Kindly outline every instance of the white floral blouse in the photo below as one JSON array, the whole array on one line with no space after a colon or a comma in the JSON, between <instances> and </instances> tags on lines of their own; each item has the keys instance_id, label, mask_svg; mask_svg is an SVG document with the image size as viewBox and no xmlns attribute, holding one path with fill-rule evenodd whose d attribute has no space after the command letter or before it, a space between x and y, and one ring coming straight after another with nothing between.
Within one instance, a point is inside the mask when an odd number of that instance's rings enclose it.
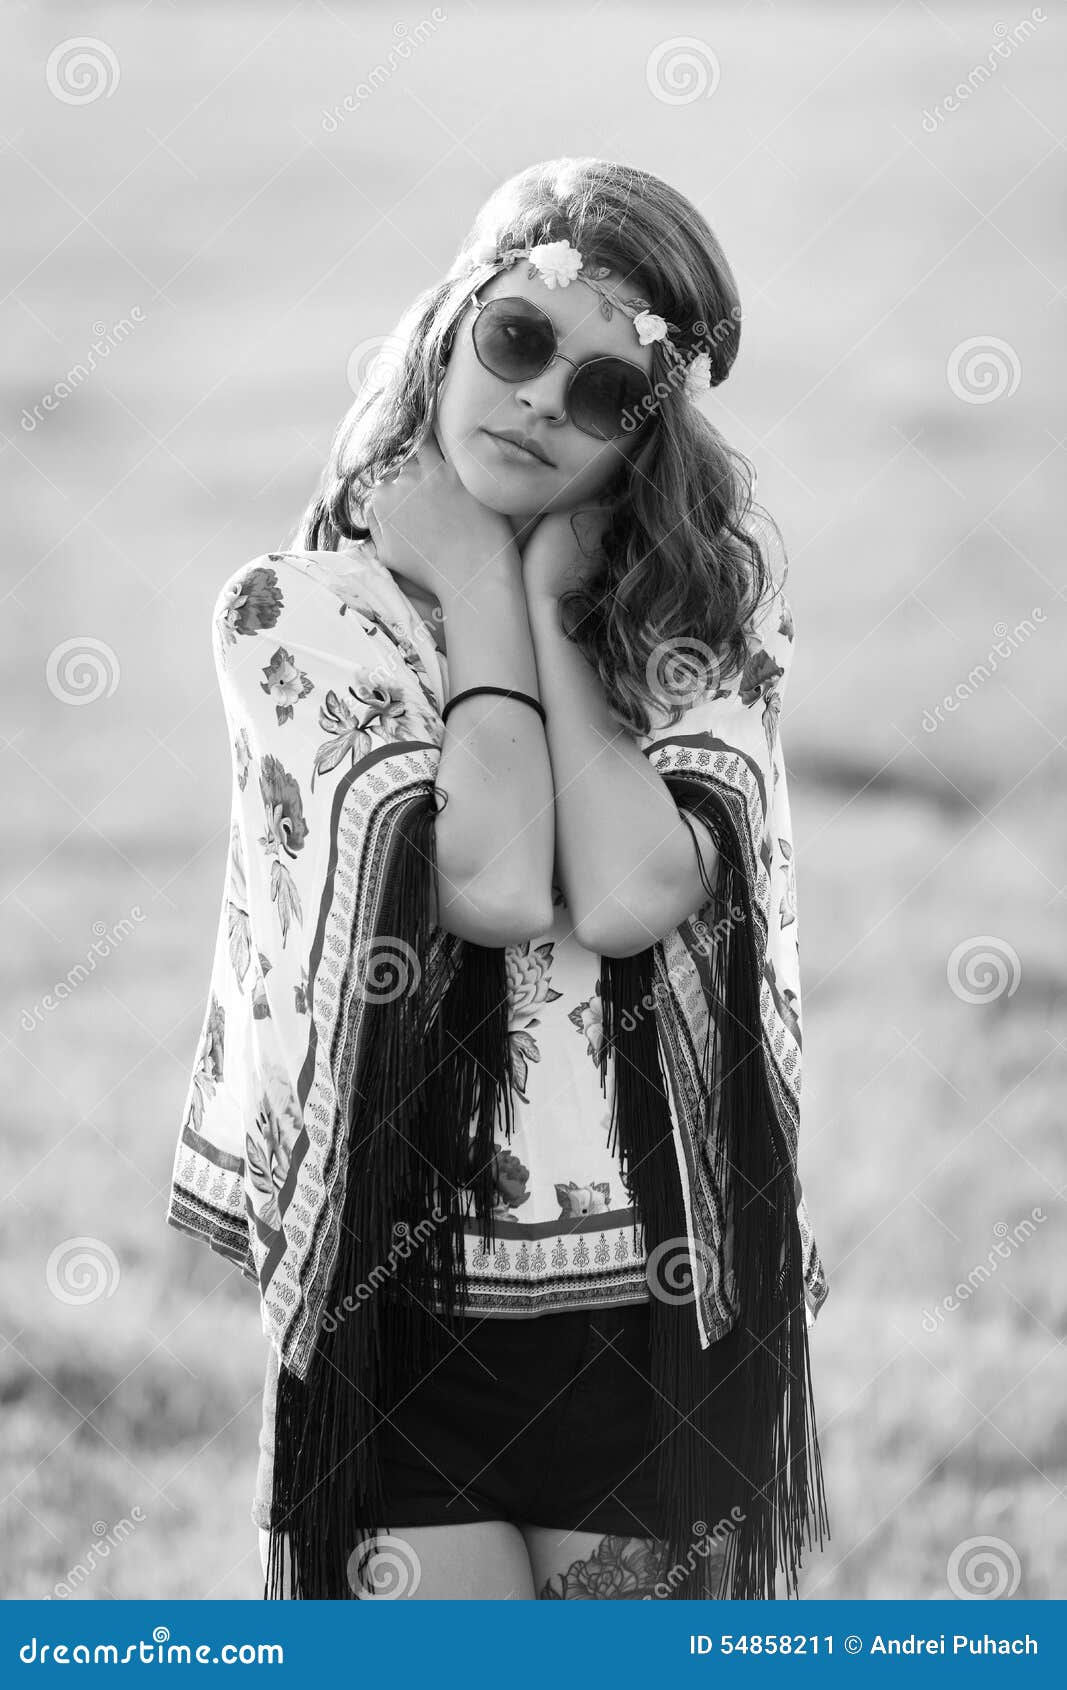
<instances>
[{"instance_id":1,"label":"white floral blouse","mask_svg":"<svg viewBox=\"0 0 1067 1690\"><path fill-rule=\"evenodd\" d=\"M494 1212L495 1246L490 1254L482 1246L475 1219L469 1222L467 1257L472 1309L485 1314L537 1314L583 1307L644 1301L650 1296L641 1227L626 1196L617 1155L607 1149L610 1100L601 1090L598 1062L601 1034L598 958L573 938L569 913L558 885L553 885L554 923L544 936L506 948L514 1121L510 1144L498 1142L494 1172L498 1199Z\"/></svg>"}]
</instances>

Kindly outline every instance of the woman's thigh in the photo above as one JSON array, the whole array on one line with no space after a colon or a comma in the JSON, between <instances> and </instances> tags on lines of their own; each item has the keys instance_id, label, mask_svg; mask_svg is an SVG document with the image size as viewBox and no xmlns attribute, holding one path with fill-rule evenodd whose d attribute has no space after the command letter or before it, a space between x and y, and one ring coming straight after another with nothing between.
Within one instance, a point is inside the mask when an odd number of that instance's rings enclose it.
<instances>
[{"instance_id":1,"label":"woman's thigh","mask_svg":"<svg viewBox=\"0 0 1067 1690\"><path fill-rule=\"evenodd\" d=\"M530 1561L536 1599L569 1599L578 1600L655 1598L663 1570L663 1544L654 1538L525 1525L522 1529Z\"/></svg>"},{"instance_id":2,"label":"woman's thigh","mask_svg":"<svg viewBox=\"0 0 1067 1690\"><path fill-rule=\"evenodd\" d=\"M530 1560L521 1530L501 1520L457 1525L417 1526L380 1534L377 1548L366 1558L360 1574L358 1555L351 1560L353 1592L359 1599L472 1600L534 1599ZM283 1597L291 1598L291 1578L287 1540L283 1552ZM266 1577L269 1533L261 1528L259 1534L261 1563Z\"/></svg>"},{"instance_id":3,"label":"woman's thigh","mask_svg":"<svg viewBox=\"0 0 1067 1690\"><path fill-rule=\"evenodd\" d=\"M669 1567L665 1542L649 1536L610 1534L525 1525L521 1528L525 1539L537 1599L667 1599L687 1569L680 1562ZM726 1542L712 1535L698 1541L709 1593L720 1597L724 1579Z\"/></svg>"}]
</instances>

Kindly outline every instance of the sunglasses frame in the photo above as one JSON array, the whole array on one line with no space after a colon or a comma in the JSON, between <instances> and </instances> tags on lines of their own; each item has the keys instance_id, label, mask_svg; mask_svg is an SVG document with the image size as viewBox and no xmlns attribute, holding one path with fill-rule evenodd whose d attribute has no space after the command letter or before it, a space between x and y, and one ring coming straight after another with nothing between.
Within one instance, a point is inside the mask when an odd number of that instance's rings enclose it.
<instances>
[{"instance_id":1,"label":"sunglasses frame","mask_svg":"<svg viewBox=\"0 0 1067 1690\"><path fill-rule=\"evenodd\" d=\"M472 344L479 363L498 378L515 385L523 381L536 379L558 358L571 365L572 371L564 395L564 417L573 422L575 427L590 437L603 442L635 437L643 427L654 420L659 405L654 401L654 389L648 373L639 365L616 354L601 354L576 362L560 352L557 329L549 314L523 295L499 295L488 301L479 301L476 288L468 298L468 305L474 305L475 322L472 326ZM479 314L490 305L516 303L545 320L551 333L554 351L539 369L518 377L504 376L485 362L479 350L475 330ZM605 436L581 425L571 414L569 401L572 387L580 372L593 365L601 362L621 363L635 370L646 384L646 393L636 405L645 412L642 421L632 431L621 428L613 436Z\"/></svg>"}]
</instances>

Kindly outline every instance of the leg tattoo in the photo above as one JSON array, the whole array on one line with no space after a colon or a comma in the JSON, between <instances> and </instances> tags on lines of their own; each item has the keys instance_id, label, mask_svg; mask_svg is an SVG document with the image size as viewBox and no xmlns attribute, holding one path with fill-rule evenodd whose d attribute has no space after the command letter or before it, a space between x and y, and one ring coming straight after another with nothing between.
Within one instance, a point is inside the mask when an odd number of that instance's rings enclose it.
<instances>
[{"instance_id":1,"label":"leg tattoo","mask_svg":"<svg viewBox=\"0 0 1067 1690\"><path fill-rule=\"evenodd\" d=\"M556 1573L545 1582L538 1599L641 1599L654 1595L656 1583L662 1574L663 1545L658 1540L608 1534L588 1558L575 1560L565 1572Z\"/></svg>"}]
</instances>

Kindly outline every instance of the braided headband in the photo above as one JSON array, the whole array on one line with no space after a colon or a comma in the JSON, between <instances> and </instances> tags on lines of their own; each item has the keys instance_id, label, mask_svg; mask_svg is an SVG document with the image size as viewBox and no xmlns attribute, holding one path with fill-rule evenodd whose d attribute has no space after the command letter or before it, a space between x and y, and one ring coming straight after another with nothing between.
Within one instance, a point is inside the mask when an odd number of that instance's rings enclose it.
<instances>
[{"instance_id":1,"label":"braided headband","mask_svg":"<svg viewBox=\"0 0 1067 1690\"><path fill-rule=\"evenodd\" d=\"M684 397L694 402L707 394L713 384L710 357L706 351L700 351L688 360L671 338L680 333L679 326L652 312L648 301L639 296L621 298L600 284L613 272L609 264L596 264L586 267L581 252L566 239L522 247L509 247L502 252L492 239L478 242L467 254L470 272L487 265L508 268L521 257L529 259L528 280L538 275L547 288L566 288L574 279L584 283L600 296L602 313L609 321L615 308L631 317L640 345L659 343L681 380ZM692 327L697 336L707 335L707 325L698 320Z\"/></svg>"}]
</instances>

